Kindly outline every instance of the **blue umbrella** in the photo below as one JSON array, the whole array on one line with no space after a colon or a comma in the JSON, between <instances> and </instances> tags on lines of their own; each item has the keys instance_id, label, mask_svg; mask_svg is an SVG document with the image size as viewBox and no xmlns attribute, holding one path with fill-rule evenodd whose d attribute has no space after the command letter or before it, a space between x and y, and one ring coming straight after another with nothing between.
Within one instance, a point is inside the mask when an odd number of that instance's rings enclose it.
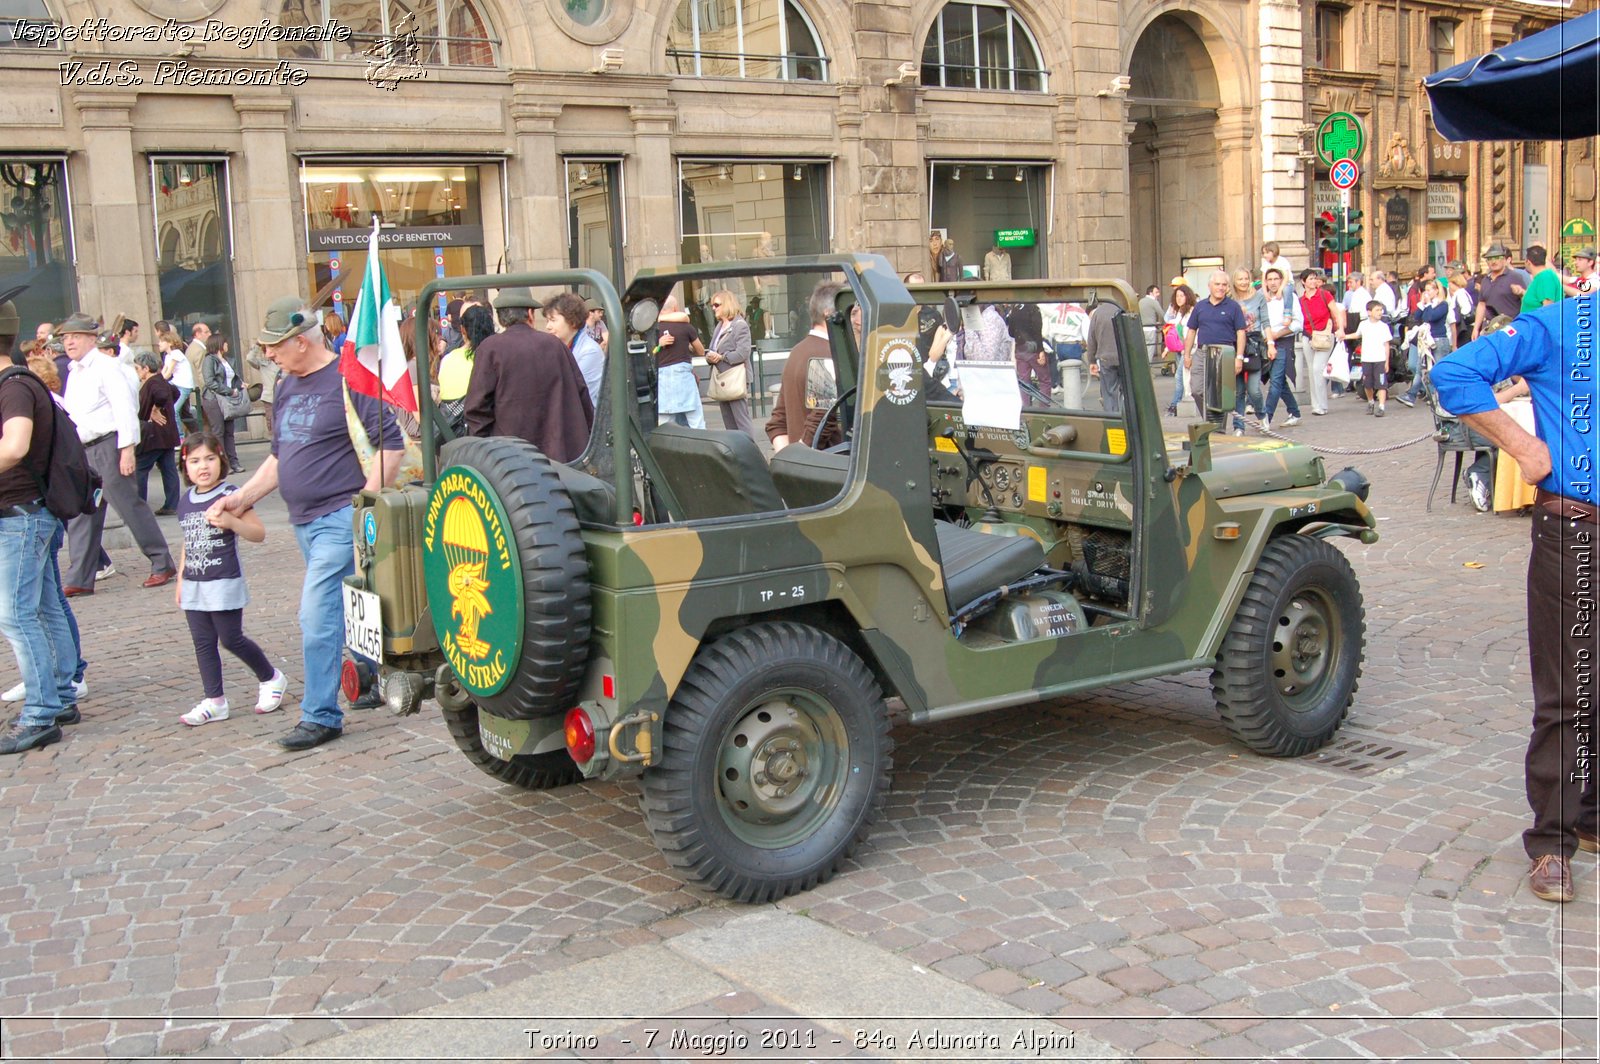
<instances>
[{"instance_id":1,"label":"blue umbrella","mask_svg":"<svg viewBox=\"0 0 1600 1064\"><path fill-rule=\"evenodd\" d=\"M1432 75L1423 82L1431 101L1434 125L1448 140L1567 140L1600 135L1600 12L1591 12Z\"/></svg>"}]
</instances>

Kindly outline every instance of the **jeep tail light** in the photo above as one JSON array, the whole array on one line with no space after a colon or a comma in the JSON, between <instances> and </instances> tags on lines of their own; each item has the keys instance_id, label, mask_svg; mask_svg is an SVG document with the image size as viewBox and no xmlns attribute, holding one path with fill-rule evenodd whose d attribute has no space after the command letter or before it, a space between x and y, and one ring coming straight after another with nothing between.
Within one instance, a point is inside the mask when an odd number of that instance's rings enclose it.
<instances>
[{"instance_id":1,"label":"jeep tail light","mask_svg":"<svg viewBox=\"0 0 1600 1064\"><path fill-rule=\"evenodd\" d=\"M340 676L341 689L347 700L353 703L362 697L361 678L355 662L347 658L343 661Z\"/></svg>"},{"instance_id":2,"label":"jeep tail light","mask_svg":"<svg viewBox=\"0 0 1600 1064\"><path fill-rule=\"evenodd\" d=\"M613 675L602 675L602 694L605 699L610 700L615 700L615 680Z\"/></svg>"},{"instance_id":3,"label":"jeep tail light","mask_svg":"<svg viewBox=\"0 0 1600 1064\"><path fill-rule=\"evenodd\" d=\"M574 708L568 712L565 718L565 741L569 753L575 762L581 765L592 760L596 752L596 733L592 722L586 711L581 708Z\"/></svg>"}]
</instances>

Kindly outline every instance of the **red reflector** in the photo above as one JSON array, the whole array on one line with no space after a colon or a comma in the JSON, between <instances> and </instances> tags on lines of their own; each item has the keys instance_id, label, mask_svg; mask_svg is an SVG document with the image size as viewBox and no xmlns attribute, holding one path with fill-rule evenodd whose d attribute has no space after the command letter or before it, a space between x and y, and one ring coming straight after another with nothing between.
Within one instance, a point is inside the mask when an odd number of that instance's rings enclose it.
<instances>
[{"instance_id":1,"label":"red reflector","mask_svg":"<svg viewBox=\"0 0 1600 1064\"><path fill-rule=\"evenodd\" d=\"M603 697L607 699L615 699L615 680L613 676L609 675L603 675L602 680L602 689Z\"/></svg>"},{"instance_id":2,"label":"red reflector","mask_svg":"<svg viewBox=\"0 0 1600 1064\"><path fill-rule=\"evenodd\" d=\"M580 708L574 708L568 712L565 718L565 741L570 755L577 764L584 764L593 759L596 751L596 734L591 720L586 712Z\"/></svg>"},{"instance_id":3,"label":"red reflector","mask_svg":"<svg viewBox=\"0 0 1600 1064\"><path fill-rule=\"evenodd\" d=\"M340 677L342 690L346 698L353 702L362 696L360 675L354 662L346 658L342 665Z\"/></svg>"}]
</instances>

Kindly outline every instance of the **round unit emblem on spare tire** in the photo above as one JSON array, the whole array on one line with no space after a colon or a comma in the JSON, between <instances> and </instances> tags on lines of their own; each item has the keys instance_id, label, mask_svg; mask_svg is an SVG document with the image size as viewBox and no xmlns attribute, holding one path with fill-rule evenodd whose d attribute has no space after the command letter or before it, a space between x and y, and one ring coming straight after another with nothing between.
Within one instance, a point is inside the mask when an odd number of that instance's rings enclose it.
<instances>
[{"instance_id":1,"label":"round unit emblem on spare tire","mask_svg":"<svg viewBox=\"0 0 1600 1064\"><path fill-rule=\"evenodd\" d=\"M495 491L472 468L453 466L442 472L429 500L423 535L425 580L435 628L448 661L465 690L477 696L495 695L507 685L516 670L523 640L524 620L523 574L515 552L515 540L507 515Z\"/></svg>"}]
</instances>

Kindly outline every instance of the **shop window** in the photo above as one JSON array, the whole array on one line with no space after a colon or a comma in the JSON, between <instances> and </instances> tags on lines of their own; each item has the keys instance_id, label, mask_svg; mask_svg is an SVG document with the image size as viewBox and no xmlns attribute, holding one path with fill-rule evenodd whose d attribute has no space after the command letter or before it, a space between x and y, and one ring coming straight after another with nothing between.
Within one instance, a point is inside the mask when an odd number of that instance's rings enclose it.
<instances>
[{"instance_id":1,"label":"shop window","mask_svg":"<svg viewBox=\"0 0 1600 1064\"><path fill-rule=\"evenodd\" d=\"M625 286L622 259L624 236L622 230L621 165L619 160L599 158L569 158L565 160L568 221L569 267L595 270L609 278L619 291Z\"/></svg>"},{"instance_id":2,"label":"shop window","mask_svg":"<svg viewBox=\"0 0 1600 1064\"><path fill-rule=\"evenodd\" d=\"M0 47L38 48L43 47L50 50L59 50L61 44L53 40L42 42L25 28L19 38L18 29L19 22L27 26L59 25L59 20L55 19L43 0L0 0Z\"/></svg>"},{"instance_id":3,"label":"shop window","mask_svg":"<svg viewBox=\"0 0 1600 1064\"><path fill-rule=\"evenodd\" d=\"M934 20L924 44L921 77L923 85L962 88L1035 92L1047 92L1048 72L1043 69L1037 44L1024 23L1007 5L989 0L974 2L953 2L946 5Z\"/></svg>"},{"instance_id":4,"label":"shop window","mask_svg":"<svg viewBox=\"0 0 1600 1064\"><path fill-rule=\"evenodd\" d=\"M34 326L43 321L58 322L78 308L66 187L66 167L63 161L33 161L0 157L0 264L0 291L27 284L27 289L14 298L23 326L22 339L32 339Z\"/></svg>"},{"instance_id":5,"label":"shop window","mask_svg":"<svg viewBox=\"0 0 1600 1064\"><path fill-rule=\"evenodd\" d=\"M393 295L403 306L435 277L480 274L484 272L484 239L480 198L480 166L469 164L424 164L402 163L365 165L353 164L303 165L301 173L310 254L308 258L309 290L325 294L331 308L345 318L362 282L369 231L375 216L382 224L380 244L384 269Z\"/></svg>"},{"instance_id":6,"label":"shop window","mask_svg":"<svg viewBox=\"0 0 1600 1064\"><path fill-rule=\"evenodd\" d=\"M284 28L318 26L334 21L352 31L349 40L323 42L283 41L278 44L278 56L286 58L366 61L375 44L398 37L408 37L417 47L414 61L422 66L465 67L492 67L498 64L498 40L484 15L471 0L283 0L279 22Z\"/></svg>"},{"instance_id":7,"label":"shop window","mask_svg":"<svg viewBox=\"0 0 1600 1064\"><path fill-rule=\"evenodd\" d=\"M792 0L681 0L669 29L667 56L673 72L685 75L759 79L827 81L829 64L808 15Z\"/></svg>"},{"instance_id":8,"label":"shop window","mask_svg":"<svg viewBox=\"0 0 1600 1064\"><path fill-rule=\"evenodd\" d=\"M1456 64L1456 36L1459 22L1449 19L1431 19L1429 25L1429 46L1432 62L1431 66L1432 72L1436 73Z\"/></svg>"},{"instance_id":9,"label":"shop window","mask_svg":"<svg viewBox=\"0 0 1600 1064\"><path fill-rule=\"evenodd\" d=\"M930 230L948 239L959 260L963 279L1021 279L1049 277L1045 244L1048 227L1043 195L1048 182L1049 166L1033 164L995 164L987 162L942 162L930 164ZM931 281L938 273L930 251L925 272Z\"/></svg>"},{"instance_id":10,"label":"shop window","mask_svg":"<svg viewBox=\"0 0 1600 1064\"><path fill-rule=\"evenodd\" d=\"M679 160L682 262L736 262L827 253L830 249L830 188L828 164L799 159ZM742 300L758 353L788 350L810 330L807 301L818 274L771 274L688 283L681 295L696 326L709 336L713 326L709 297L725 286ZM755 391L758 407L767 401L766 385L776 384L780 366L762 361L755 369L760 386Z\"/></svg>"},{"instance_id":11,"label":"shop window","mask_svg":"<svg viewBox=\"0 0 1600 1064\"><path fill-rule=\"evenodd\" d=\"M1312 61L1315 66L1329 70L1341 70L1345 68L1344 49L1344 23L1347 9L1329 4L1320 4L1315 8L1314 19Z\"/></svg>"},{"instance_id":12,"label":"shop window","mask_svg":"<svg viewBox=\"0 0 1600 1064\"><path fill-rule=\"evenodd\" d=\"M188 326L203 319L215 330L236 337L233 299L227 162L219 160L152 157L151 164L152 195L157 242L161 318Z\"/></svg>"}]
</instances>

